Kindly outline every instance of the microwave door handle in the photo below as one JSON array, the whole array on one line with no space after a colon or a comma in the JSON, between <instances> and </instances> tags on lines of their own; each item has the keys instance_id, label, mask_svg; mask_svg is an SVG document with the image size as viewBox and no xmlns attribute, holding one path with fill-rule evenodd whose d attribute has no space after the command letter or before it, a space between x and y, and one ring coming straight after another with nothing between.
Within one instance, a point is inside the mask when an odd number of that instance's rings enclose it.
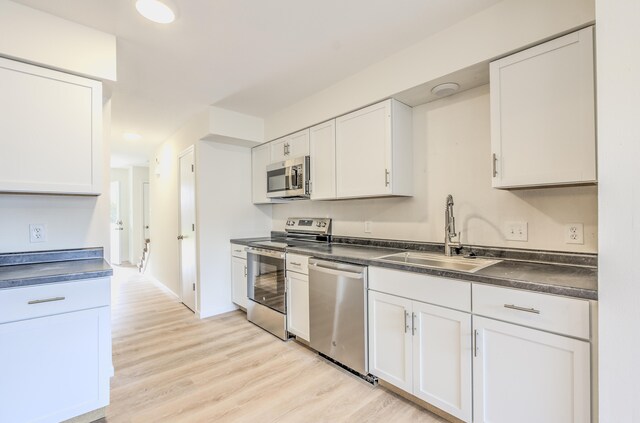
<instances>
[{"instance_id":1,"label":"microwave door handle","mask_svg":"<svg viewBox=\"0 0 640 423\"><path fill-rule=\"evenodd\" d=\"M298 172L296 168L292 168L291 170L290 177L290 184L289 188L294 189L292 188L297 187L297 176Z\"/></svg>"},{"instance_id":2,"label":"microwave door handle","mask_svg":"<svg viewBox=\"0 0 640 423\"><path fill-rule=\"evenodd\" d=\"M291 174L291 168L289 167L285 167L285 185L284 189L287 190L291 189L290 188Z\"/></svg>"}]
</instances>

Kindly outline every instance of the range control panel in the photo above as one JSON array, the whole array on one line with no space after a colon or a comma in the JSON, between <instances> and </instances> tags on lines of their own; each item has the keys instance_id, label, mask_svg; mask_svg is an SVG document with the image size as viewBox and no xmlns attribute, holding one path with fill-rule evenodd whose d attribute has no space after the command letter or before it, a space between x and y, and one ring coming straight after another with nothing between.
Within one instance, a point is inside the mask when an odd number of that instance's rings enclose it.
<instances>
[{"instance_id":1,"label":"range control panel","mask_svg":"<svg viewBox=\"0 0 640 423\"><path fill-rule=\"evenodd\" d=\"M285 231L289 233L302 233L322 235L329 235L331 232L331 218L288 218L285 225Z\"/></svg>"}]
</instances>

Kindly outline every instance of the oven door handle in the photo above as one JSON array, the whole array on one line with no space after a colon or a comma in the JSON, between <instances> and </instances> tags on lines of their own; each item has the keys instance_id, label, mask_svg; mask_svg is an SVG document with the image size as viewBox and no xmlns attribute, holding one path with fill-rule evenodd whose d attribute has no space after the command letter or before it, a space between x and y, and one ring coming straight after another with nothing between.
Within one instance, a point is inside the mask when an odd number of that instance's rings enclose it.
<instances>
[{"instance_id":1,"label":"oven door handle","mask_svg":"<svg viewBox=\"0 0 640 423\"><path fill-rule=\"evenodd\" d=\"M279 252L250 247L246 247L245 250L247 253L252 254L270 257L274 258L283 259L285 258L285 253Z\"/></svg>"}]
</instances>

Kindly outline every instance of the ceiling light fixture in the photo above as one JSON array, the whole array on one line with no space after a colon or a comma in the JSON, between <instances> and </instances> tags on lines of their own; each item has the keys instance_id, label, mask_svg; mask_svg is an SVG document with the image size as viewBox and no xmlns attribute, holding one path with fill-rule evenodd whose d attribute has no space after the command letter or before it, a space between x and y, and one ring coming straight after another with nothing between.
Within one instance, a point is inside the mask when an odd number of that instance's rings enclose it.
<instances>
[{"instance_id":1,"label":"ceiling light fixture","mask_svg":"<svg viewBox=\"0 0 640 423\"><path fill-rule=\"evenodd\" d=\"M123 139L125 139L127 141L137 141L141 139L143 137L139 134L131 132L126 132L128 133L123 133Z\"/></svg>"},{"instance_id":2,"label":"ceiling light fixture","mask_svg":"<svg viewBox=\"0 0 640 423\"><path fill-rule=\"evenodd\" d=\"M176 17L175 6L172 8L172 3L168 0L136 0L135 5L136 8L139 13L146 18L154 22L164 24L170 23L174 21Z\"/></svg>"},{"instance_id":3,"label":"ceiling light fixture","mask_svg":"<svg viewBox=\"0 0 640 423\"><path fill-rule=\"evenodd\" d=\"M450 95L456 92L460 88L459 84L451 82L443 83L436 86L432 88L431 92L438 97L442 97Z\"/></svg>"}]
</instances>

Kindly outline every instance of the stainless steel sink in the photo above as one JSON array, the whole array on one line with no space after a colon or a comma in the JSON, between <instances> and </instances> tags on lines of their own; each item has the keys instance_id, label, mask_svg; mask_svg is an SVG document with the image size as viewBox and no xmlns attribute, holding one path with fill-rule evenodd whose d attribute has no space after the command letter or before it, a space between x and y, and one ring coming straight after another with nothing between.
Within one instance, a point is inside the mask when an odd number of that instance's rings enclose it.
<instances>
[{"instance_id":1,"label":"stainless steel sink","mask_svg":"<svg viewBox=\"0 0 640 423\"><path fill-rule=\"evenodd\" d=\"M500 262L500 260L495 260L475 258L457 257L452 257L431 253L423 253L403 252L379 257L375 259L391 262L430 268L434 268L472 273L492 265Z\"/></svg>"}]
</instances>

